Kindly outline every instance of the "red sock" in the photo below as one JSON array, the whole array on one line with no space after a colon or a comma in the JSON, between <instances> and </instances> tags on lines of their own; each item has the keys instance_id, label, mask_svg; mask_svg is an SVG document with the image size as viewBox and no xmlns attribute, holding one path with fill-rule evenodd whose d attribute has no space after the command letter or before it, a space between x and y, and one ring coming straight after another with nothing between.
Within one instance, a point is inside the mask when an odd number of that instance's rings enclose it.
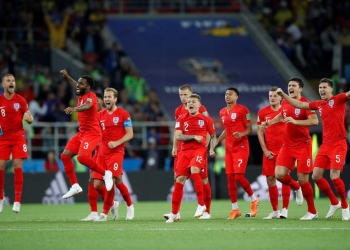
<instances>
[{"instance_id":1,"label":"red sock","mask_svg":"<svg viewBox=\"0 0 350 250\"><path fill-rule=\"evenodd\" d=\"M314 195L312 187L309 181L299 185L301 186L303 195L307 203L308 207L308 212L313 213L311 214L316 214L317 212L314 203Z\"/></svg>"},{"instance_id":2,"label":"red sock","mask_svg":"<svg viewBox=\"0 0 350 250\"><path fill-rule=\"evenodd\" d=\"M90 204L91 212L97 212L97 202L98 192L95 190L94 185L92 182L89 182L88 187L88 196L87 194L89 203Z\"/></svg>"},{"instance_id":3,"label":"red sock","mask_svg":"<svg viewBox=\"0 0 350 250\"><path fill-rule=\"evenodd\" d=\"M183 184L176 182L174 185L174 190L172 196L172 212L173 214L177 214L179 212L181 204L181 202L183 195Z\"/></svg>"},{"instance_id":4,"label":"red sock","mask_svg":"<svg viewBox=\"0 0 350 250\"><path fill-rule=\"evenodd\" d=\"M77 159L81 164L86 166L92 170L98 173L103 176L105 175L105 170L101 167L90 157L83 155L79 155L77 158Z\"/></svg>"},{"instance_id":5,"label":"red sock","mask_svg":"<svg viewBox=\"0 0 350 250\"><path fill-rule=\"evenodd\" d=\"M103 201L104 201L105 195L105 194L107 191L104 185L99 188L95 188L95 189Z\"/></svg>"},{"instance_id":6,"label":"red sock","mask_svg":"<svg viewBox=\"0 0 350 250\"><path fill-rule=\"evenodd\" d=\"M283 184L282 185L282 208L284 208L288 209L289 204L290 200L290 197L291 187L287 185Z\"/></svg>"},{"instance_id":7,"label":"red sock","mask_svg":"<svg viewBox=\"0 0 350 250\"><path fill-rule=\"evenodd\" d=\"M127 205L127 206L131 206L133 204L128 189L124 183L122 182L118 184L115 186L119 189L120 193Z\"/></svg>"},{"instance_id":8,"label":"red sock","mask_svg":"<svg viewBox=\"0 0 350 250\"><path fill-rule=\"evenodd\" d=\"M300 184L296 181L292 179L293 178L289 175L286 175L286 176L280 179L278 179L281 183L287 185L291 187L295 190L298 190L300 188Z\"/></svg>"},{"instance_id":9,"label":"red sock","mask_svg":"<svg viewBox=\"0 0 350 250\"><path fill-rule=\"evenodd\" d=\"M0 199L4 199L4 172L5 172L4 170L0 170Z\"/></svg>"},{"instance_id":10,"label":"red sock","mask_svg":"<svg viewBox=\"0 0 350 250\"><path fill-rule=\"evenodd\" d=\"M110 191L106 191L105 194L103 208L102 213L107 215L110 209L113 206L114 202L115 190L113 187Z\"/></svg>"},{"instance_id":11,"label":"red sock","mask_svg":"<svg viewBox=\"0 0 350 250\"><path fill-rule=\"evenodd\" d=\"M68 178L71 184L72 185L76 183L78 183L74 169L74 165L72 160L71 157L65 154L61 154L61 159L64 166L64 168L66 175Z\"/></svg>"},{"instance_id":12,"label":"red sock","mask_svg":"<svg viewBox=\"0 0 350 250\"><path fill-rule=\"evenodd\" d=\"M206 212L210 214L211 200L212 196L211 198L211 187L209 181L207 184L203 185L204 197L204 202L206 206Z\"/></svg>"},{"instance_id":13,"label":"red sock","mask_svg":"<svg viewBox=\"0 0 350 250\"><path fill-rule=\"evenodd\" d=\"M237 189L235 177L235 174L227 174L228 189L229 197L230 197L231 203L233 203L237 202Z\"/></svg>"},{"instance_id":14,"label":"red sock","mask_svg":"<svg viewBox=\"0 0 350 250\"><path fill-rule=\"evenodd\" d=\"M248 180L244 177L244 174L235 174L235 178L236 180L241 186L244 190L249 196L249 197L253 195L253 191Z\"/></svg>"},{"instance_id":15,"label":"red sock","mask_svg":"<svg viewBox=\"0 0 350 250\"><path fill-rule=\"evenodd\" d=\"M14 180L15 198L14 202L21 202L22 191L23 187L23 175L22 168L14 168Z\"/></svg>"},{"instance_id":16,"label":"red sock","mask_svg":"<svg viewBox=\"0 0 350 250\"><path fill-rule=\"evenodd\" d=\"M332 190L330 185L329 184L327 180L322 177L321 179L317 180L315 180L315 182L320 190L328 197L331 203L331 205L337 205L339 202L337 198Z\"/></svg>"},{"instance_id":17,"label":"red sock","mask_svg":"<svg viewBox=\"0 0 350 250\"><path fill-rule=\"evenodd\" d=\"M203 186L202 180L199 173L195 173L190 175L193 177L191 177L194 183L194 186L197 197L198 203L198 204L202 206L206 205L204 203Z\"/></svg>"},{"instance_id":18,"label":"red sock","mask_svg":"<svg viewBox=\"0 0 350 250\"><path fill-rule=\"evenodd\" d=\"M279 209L278 204L278 190L277 185L275 185L273 186L268 188L269 195L270 197L270 201L273 211L277 211Z\"/></svg>"},{"instance_id":19,"label":"red sock","mask_svg":"<svg viewBox=\"0 0 350 250\"><path fill-rule=\"evenodd\" d=\"M348 205L346 197L346 191L344 183L340 177L338 178L332 180L332 181L335 187L337 192L339 195L341 199L341 205L343 209L349 208L348 207Z\"/></svg>"}]
</instances>

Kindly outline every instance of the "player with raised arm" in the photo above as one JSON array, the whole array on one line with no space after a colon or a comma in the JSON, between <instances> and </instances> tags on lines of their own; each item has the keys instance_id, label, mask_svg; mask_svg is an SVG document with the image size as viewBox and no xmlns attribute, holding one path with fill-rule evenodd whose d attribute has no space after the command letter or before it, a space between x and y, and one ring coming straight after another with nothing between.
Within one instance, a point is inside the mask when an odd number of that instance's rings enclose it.
<instances>
[{"instance_id":1,"label":"player with raised arm","mask_svg":"<svg viewBox=\"0 0 350 250\"><path fill-rule=\"evenodd\" d=\"M106 169L112 171L114 183L119 190L127 206L126 220L132 220L134 217L134 207L129 192L122 179L123 171L123 165L125 149L125 143L133 138L133 132L131 116L127 111L117 106L118 91L113 88L106 88L104 92L104 102L106 109L101 110L99 113L99 120L102 131L102 142L99 148L98 163ZM111 209L113 216L113 220L117 219L118 215L117 211L118 203L113 201L115 193L114 189L104 193L104 203L103 210L99 217L94 221L107 221L107 215L110 209ZM103 176L95 172L93 176L94 182L94 186L100 194L100 189L103 189Z\"/></svg>"},{"instance_id":2,"label":"player with raised arm","mask_svg":"<svg viewBox=\"0 0 350 250\"><path fill-rule=\"evenodd\" d=\"M282 184L282 198L283 204L281 212L279 211L278 200L279 195L278 192L275 175L276 160L283 143L283 137L278 135L283 135L284 125L283 123L277 123L267 128L264 128L263 123L272 119L281 112L281 97L276 93L277 87L272 87L269 92L269 105L262 108L258 111L257 126L257 136L263 152L263 161L262 174L266 176L266 178L272 211L269 215L262 219L288 218L288 208L290 197L290 186Z\"/></svg>"},{"instance_id":3,"label":"player with raised arm","mask_svg":"<svg viewBox=\"0 0 350 250\"><path fill-rule=\"evenodd\" d=\"M79 131L75 136L70 139L61 155L61 159L63 163L66 174L72 186L70 190L61 198L66 199L82 192L82 189L78 183L74 169L74 165L71 159L77 154L77 160L82 164L104 176L104 179L107 191L111 190L113 187L112 172L108 170L105 170L96 163L92 158L92 153L96 146L100 144L102 139L102 134L98 119L98 108L96 94L90 91L94 84L94 81L92 77L85 75L79 78L78 82L77 82L69 76L66 70L60 70L61 74L76 88L76 94L78 96L78 102L76 107L68 107L64 110L66 114L70 114L74 112L78 112Z\"/></svg>"},{"instance_id":4,"label":"player with raised arm","mask_svg":"<svg viewBox=\"0 0 350 250\"><path fill-rule=\"evenodd\" d=\"M206 137L208 132L211 137L210 148L209 153L211 157L215 156L216 135L213 121L210 118L199 113L200 101L201 101L200 96L196 94L192 94L188 99L187 107L189 112L177 120L175 127L176 128L175 135L176 139L184 142L181 148L181 152L176 171L176 181L174 185L174 190L172 196L172 211L167 220L166 223L170 223L180 220L178 212L179 212L183 193L183 186L185 182L190 176L193 181L198 201L198 207L193 217L198 218L206 211L206 207L204 203L203 192L203 186L200 174L201 170L206 167L206 158L207 150Z\"/></svg>"},{"instance_id":5,"label":"player with raised arm","mask_svg":"<svg viewBox=\"0 0 350 250\"><path fill-rule=\"evenodd\" d=\"M248 108L237 103L239 92L235 87L229 87L225 93L225 100L228 106L220 110L220 116L225 129L219 137L218 139L218 143L224 139L226 148L225 153L225 159L226 171L228 186L228 191L232 206L232 209L228 218L227 219L232 220L242 215L238 207L237 196L237 187L236 182L238 182L251 199L251 208L250 213L246 213L246 217L255 217L258 212L259 199L258 198L253 191L248 180L244 177L246 170L250 151L249 146L248 137L252 132L252 127L250 115Z\"/></svg>"},{"instance_id":6,"label":"player with raised arm","mask_svg":"<svg viewBox=\"0 0 350 250\"><path fill-rule=\"evenodd\" d=\"M340 177L340 173L342 172L344 165L348 148L346 139L347 137L347 133L344 124L344 120L346 105L350 98L350 92L343 93L333 96L333 80L326 78L322 78L319 83L319 92L321 100L314 101L309 103L300 101L287 96L280 88L276 91L288 102L296 108L306 110L318 110L319 113L322 120L323 130L323 140L314 162L314 166L312 178L319 188L329 199L331 204L328 213L326 214L326 218L332 217L337 210L342 208L342 220L349 221L349 206L347 200L346 188L343 181ZM330 178L336 190L340 197L341 203L335 196L328 182L323 177L325 170L330 170Z\"/></svg>"},{"instance_id":7,"label":"player with raised arm","mask_svg":"<svg viewBox=\"0 0 350 250\"><path fill-rule=\"evenodd\" d=\"M14 184L15 196L12 210L17 213L20 212L23 183L23 173L22 171L23 159L28 158L27 145L26 146L25 132L23 128L23 120L24 120L31 124L34 120L28 108L26 100L15 92L16 83L14 75L10 74L5 74L2 79L2 86L4 89L4 93L0 97L0 212L2 212L5 200L4 193L4 174L6 163L10 158L11 154L14 168Z\"/></svg>"},{"instance_id":8,"label":"player with raised arm","mask_svg":"<svg viewBox=\"0 0 350 250\"><path fill-rule=\"evenodd\" d=\"M311 173L313 169L312 160L312 143L309 131L309 126L318 126L318 118L314 111L308 110L302 110L294 108L290 103L283 99L281 113L266 124L270 126L277 122L285 122L285 127L283 135L283 145L281 148L277 159L275 173L276 178L283 184L291 186L296 192L296 201L299 206L303 203L303 195L308 205L307 213L299 220L310 220L317 219L318 215L314 202L313 189L309 181L309 173ZM303 102L308 103L309 101L301 95L304 84L300 78L292 77L288 83L288 92L290 98ZM297 174L298 182L292 179L292 178L289 174L295 167L297 161Z\"/></svg>"}]
</instances>

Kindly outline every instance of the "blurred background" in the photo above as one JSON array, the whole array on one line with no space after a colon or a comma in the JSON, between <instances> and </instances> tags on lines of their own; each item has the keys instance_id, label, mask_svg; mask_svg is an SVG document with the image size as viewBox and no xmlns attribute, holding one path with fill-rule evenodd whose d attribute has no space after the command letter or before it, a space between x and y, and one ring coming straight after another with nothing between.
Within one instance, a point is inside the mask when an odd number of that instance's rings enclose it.
<instances>
[{"instance_id":1,"label":"blurred background","mask_svg":"<svg viewBox=\"0 0 350 250\"><path fill-rule=\"evenodd\" d=\"M162 200L163 194L149 197L142 188L138 191L137 182L148 179L151 187L165 189L164 200L171 191L173 161L171 154L175 108L181 104L178 95L179 86L189 83L202 98L202 102L214 120L219 135L223 129L219 116L220 109L225 107L224 94L227 87L234 86L240 91L239 102L250 109L254 126L254 134L249 137L251 150L248 178L260 190L264 190L264 181L260 181L262 154L256 134L256 114L259 109L268 104L268 91L273 85L286 89L288 79L293 76L300 77L305 81L304 95L310 100L318 99L318 81L323 77L332 78L335 84L334 94L350 90L350 0L310 0L60 0L0 0L0 75L11 73L15 75L17 92L25 98L35 119L34 125L26 125L29 159L25 161L23 168L28 175L43 178L42 173L50 172L45 189L63 168L59 157L67 142L77 131L77 115L68 116L63 112L65 108L76 104L75 91L59 73L60 69L67 69L69 74L76 80L84 73L93 76L97 84L95 91L103 93L105 87L114 87L119 91L118 106L127 110L132 116L135 137L126 145L125 176L141 200ZM209 169L215 198L227 198L224 170L223 155L218 152L218 158L210 160ZM321 141L321 125L312 129L315 153ZM76 163L76 170L87 179L87 168ZM348 128L350 123L350 105L343 124ZM12 172L11 160L6 168L8 173ZM190 183L186 192L194 194Z\"/></svg>"}]
</instances>

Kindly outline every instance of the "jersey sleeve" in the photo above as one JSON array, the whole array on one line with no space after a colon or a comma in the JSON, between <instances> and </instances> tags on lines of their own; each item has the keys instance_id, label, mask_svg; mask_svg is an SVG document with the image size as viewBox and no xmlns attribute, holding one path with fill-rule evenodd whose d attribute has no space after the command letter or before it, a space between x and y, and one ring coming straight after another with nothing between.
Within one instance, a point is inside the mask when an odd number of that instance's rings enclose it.
<instances>
[{"instance_id":1,"label":"jersey sleeve","mask_svg":"<svg viewBox=\"0 0 350 250\"><path fill-rule=\"evenodd\" d=\"M250 111L247 109L249 108L243 107L242 111L243 119L245 125L248 124L252 123L251 122L251 120Z\"/></svg>"},{"instance_id":2,"label":"jersey sleeve","mask_svg":"<svg viewBox=\"0 0 350 250\"><path fill-rule=\"evenodd\" d=\"M317 110L319 105L320 105L320 101L318 100L311 102L309 104L310 109L313 110Z\"/></svg>"},{"instance_id":3,"label":"jersey sleeve","mask_svg":"<svg viewBox=\"0 0 350 250\"><path fill-rule=\"evenodd\" d=\"M123 122L124 128L132 127L132 125L133 127L131 118L130 114L126 111L124 111L123 114Z\"/></svg>"},{"instance_id":4,"label":"jersey sleeve","mask_svg":"<svg viewBox=\"0 0 350 250\"><path fill-rule=\"evenodd\" d=\"M175 130L179 130L182 131L183 129L183 120L182 119L178 119L175 124Z\"/></svg>"},{"instance_id":5,"label":"jersey sleeve","mask_svg":"<svg viewBox=\"0 0 350 250\"><path fill-rule=\"evenodd\" d=\"M257 125L261 125L262 123L263 120L264 122L264 116L262 111L261 108L258 112L257 119Z\"/></svg>"},{"instance_id":6,"label":"jersey sleeve","mask_svg":"<svg viewBox=\"0 0 350 250\"><path fill-rule=\"evenodd\" d=\"M19 99L21 100L21 105L20 103L21 110L23 114L29 110L29 108L27 102L24 98Z\"/></svg>"},{"instance_id":7,"label":"jersey sleeve","mask_svg":"<svg viewBox=\"0 0 350 250\"><path fill-rule=\"evenodd\" d=\"M213 135L215 132L215 125L213 120L209 117L207 117L207 132L211 135Z\"/></svg>"},{"instance_id":8,"label":"jersey sleeve","mask_svg":"<svg viewBox=\"0 0 350 250\"><path fill-rule=\"evenodd\" d=\"M199 107L199 113L200 113L204 116L209 116L209 114L206 108L202 105Z\"/></svg>"}]
</instances>

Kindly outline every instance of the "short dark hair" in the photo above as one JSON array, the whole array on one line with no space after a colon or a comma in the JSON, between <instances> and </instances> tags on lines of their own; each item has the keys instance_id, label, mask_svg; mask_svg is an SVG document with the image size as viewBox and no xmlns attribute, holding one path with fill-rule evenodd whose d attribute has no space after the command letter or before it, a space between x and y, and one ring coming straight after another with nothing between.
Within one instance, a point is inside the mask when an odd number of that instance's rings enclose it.
<instances>
[{"instance_id":1,"label":"short dark hair","mask_svg":"<svg viewBox=\"0 0 350 250\"><path fill-rule=\"evenodd\" d=\"M95 87L94 86L94 80L91 76L87 75L83 75L83 76L80 77L84 79L85 79L90 87L91 88Z\"/></svg>"},{"instance_id":2,"label":"short dark hair","mask_svg":"<svg viewBox=\"0 0 350 250\"><path fill-rule=\"evenodd\" d=\"M190 90L188 91L193 92L193 90L191 86L187 84L181 86L180 85L179 90L183 90L181 91L186 90Z\"/></svg>"},{"instance_id":3,"label":"short dark hair","mask_svg":"<svg viewBox=\"0 0 350 250\"><path fill-rule=\"evenodd\" d=\"M199 100L201 103L201 99L200 95L194 93L190 95L189 98L195 98Z\"/></svg>"},{"instance_id":4,"label":"short dark hair","mask_svg":"<svg viewBox=\"0 0 350 250\"><path fill-rule=\"evenodd\" d=\"M303 88L304 86L304 84L301 78L295 77L293 77L289 79L288 83L292 81L294 81L298 83L299 85L299 87Z\"/></svg>"},{"instance_id":5,"label":"short dark hair","mask_svg":"<svg viewBox=\"0 0 350 250\"><path fill-rule=\"evenodd\" d=\"M104 99L102 94L100 92L96 92L98 93L95 93L97 97L98 98L103 100Z\"/></svg>"},{"instance_id":6,"label":"short dark hair","mask_svg":"<svg viewBox=\"0 0 350 250\"><path fill-rule=\"evenodd\" d=\"M233 87L230 87L226 89L226 91L230 90L235 92L237 95L238 96L239 96L239 92L237 88Z\"/></svg>"},{"instance_id":7,"label":"short dark hair","mask_svg":"<svg viewBox=\"0 0 350 250\"><path fill-rule=\"evenodd\" d=\"M275 91L279 88L277 86L272 86L269 91Z\"/></svg>"},{"instance_id":8,"label":"short dark hair","mask_svg":"<svg viewBox=\"0 0 350 250\"><path fill-rule=\"evenodd\" d=\"M323 83L327 83L329 86L333 88L334 86L334 84L332 80L328 78L322 78L319 83L319 84Z\"/></svg>"}]
</instances>

